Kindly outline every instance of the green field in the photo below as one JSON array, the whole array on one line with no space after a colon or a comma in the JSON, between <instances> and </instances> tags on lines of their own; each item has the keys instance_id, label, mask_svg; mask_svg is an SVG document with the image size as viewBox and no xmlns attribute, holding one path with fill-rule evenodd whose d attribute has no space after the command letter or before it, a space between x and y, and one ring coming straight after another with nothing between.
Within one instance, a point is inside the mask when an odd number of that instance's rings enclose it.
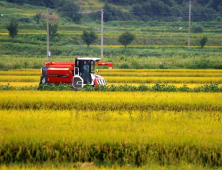
<instances>
[{"instance_id":1,"label":"green field","mask_svg":"<svg viewBox=\"0 0 222 170\"><path fill-rule=\"evenodd\" d=\"M196 23L204 27L204 33L191 33L191 49L188 51L188 22L176 21L171 22L157 21L151 21L147 22L139 21L111 21L104 23L104 61L108 60L114 62L116 66L126 62L132 68L137 68L133 63L132 57L141 65L138 68L199 68L222 68L220 60L221 44L222 31L221 30L222 22L216 21L200 22ZM28 58L32 63L36 67L40 68L39 64L33 61L37 58L46 58L46 31L41 24L44 19L41 19L39 25L34 21L33 16L40 12L45 13L47 8L34 6L25 4L24 6L14 5L0 1L0 13L5 14L0 19L0 47L1 57L12 56ZM83 14L84 18L81 22L77 24L72 22L66 18L59 16L58 22L59 24L58 35L51 40L50 45L51 56L50 61L64 60L68 57L78 56L82 57L87 56L100 57L100 44L101 26L100 21L89 20L88 14ZM12 15L20 20L19 25L19 32L12 44L5 25L8 23ZM98 40L88 48L84 43L81 37L83 29L94 30L98 36ZM118 41L118 36L126 30L136 34L136 39L125 49ZM92 7L94 11L105 5L97 0L91 1L83 0L83 10L88 11ZM208 35L208 41L204 49L200 49L200 40L203 35ZM0 64L0 68L11 69L9 65L1 60ZM56 13L56 10L50 9L50 13ZM14 58L12 62L17 62ZM21 63L22 59L19 65L23 67ZM178 27L182 27L181 31ZM29 66L31 69L33 66Z\"/></svg>"}]
</instances>

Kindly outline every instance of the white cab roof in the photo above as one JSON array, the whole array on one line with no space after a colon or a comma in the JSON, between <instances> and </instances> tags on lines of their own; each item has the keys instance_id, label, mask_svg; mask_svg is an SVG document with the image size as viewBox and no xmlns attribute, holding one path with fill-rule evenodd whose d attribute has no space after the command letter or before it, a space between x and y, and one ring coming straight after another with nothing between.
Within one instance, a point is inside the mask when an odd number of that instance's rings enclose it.
<instances>
[{"instance_id":1,"label":"white cab roof","mask_svg":"<svg viewBox=\"0 0 222 170\"><path fill-rule=\"evenodd\" d=\"M97 61L102 59L100 58L76 58L79 60L90 60Z\"/></svg>"}]
</instances>

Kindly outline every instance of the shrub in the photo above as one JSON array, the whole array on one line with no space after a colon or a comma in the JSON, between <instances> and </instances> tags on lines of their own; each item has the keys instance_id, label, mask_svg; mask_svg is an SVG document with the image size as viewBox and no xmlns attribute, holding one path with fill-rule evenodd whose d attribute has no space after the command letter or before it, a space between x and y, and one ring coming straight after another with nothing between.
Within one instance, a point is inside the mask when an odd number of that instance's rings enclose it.
<instances>
[{"instance_id":1,"label":"shrub","mask_svg":"<svg viewBox=\"0 0 222 170\"><path fill-rule=\"evenodd\" d=\"M0 85L0 90L12 90L12 85L11 87L9 83L6 85Z\"/></svg>"},{"instance_id":2,"label":"shrub","mask_svg":"<svg viewBox=\"0 0 222 170\"><path fill-rule=\"evenodd\" d=\"M165 66L162 64L160 64L159 67L161 69L165 69Z\"/></svg>"},{"instance_id":3,"label":"shrub","mask_svg":"<svg viewBox=\"0 0 222 170\"><path fill-rule=\"evenodd\" d=\"M222 20L221 16L218 16L216 19L216 21L221 22Z\"/></svg>"},{"instance_id":4,"label":"shrub","mask_svg":"<svg viewBox=\"0 0 222 170\"><path fill-rule=\"evenodd\" d=\"M4 63L0 62L0 70L3 70L6 66Z\"/></svg>"},{"instance_id":5,"label":"shrub","mask_svg":"<svg viewBox=\"0 0 222 170\"><path fill-rule=\"evenodd\" d=\"M132 68L137 69L142 69L142 67L138 62L134 61L131 63L132 67Z\"/></svg>"},{"instance_id":6,"label":"shrub","mask_svg":"<svg viewBox=\"0 0 222 170\"><path fill-rule=\"evenodd\" d=\"M122 69L127 69L131 67L126 63L122 63L124 64L120 64L119 68Z\"/></svg>"},{"instance_id":7,"label":"shrub","mask_svg":"<svg viewBox=\"0 0 222 170\"><path fill-rule=\"evenodd\" d=\"M204 30L203 26L196 24L194 24L191 28L191 32L196 33L203 33L204 31Z\"/></svg>"},{"instance_id":8,"label":"shrub","mask_svg":"<svg viewBox=\"0 0 222 170\"><path fill-rule=\"evenodd\" d=\"M34 16L33 17L33 18L36 22L38 25L41 18L41 13L39 13Z\"/></svg>"},{"instance_id":9,"label":"shrub","mask_svg":"<svg viewBox=\"0 0 222 170\"><path fill-rule=\"evenodd\" d=\"M43 64L39 63L34 63L33 67L31 68L38 69L39 69L43 67Z\"/></svg>"},{"instance_id":10,"label":"shrub","mask_svg":"<svg viewBox=\"0 0 222 170\"><path fill-rule=\"evenodd\" d=\"M21 69L22 67L22 65L18 64L14 64L16 65L13 65L12 69Z\"/></svg>"},{"instance_id":11,"label":"shrub","mask_svg":"<svg viewBox=\"0 0 222 170\"><path fill-rule=\"evenodd\" d=\"M12 17L9 24L7 25L6 26L6 27L9 32L9 34L12 38L12 42L14 42L14 38L17 36L18 30L18 26L19 22L13 17Z\"/></svg>"},{"instance_id":12,"label":"shrub","mask_svg":"<svg viewBox=\"0 0 222 170\"><path fill-rule=\"evenodd\" d=\"M210 62L208 60L204 59L203 60L195 61L191 64L187 66L187 68L192 69L205 69L210 68Z\"/></svg>"},{"instance_id":13,"label":"shrub","mask_svg":"<svg viewBox=\"0 0 222 170\"><path fill-rule=\"evenodd\" d=\"M202 37L200 41L201 48L203 49L208 40L208 37L206 35Z\"/></svg>"},{"instance_id":14,"label":"shrub","mask_svg":"<svg viewBox=\"0 0 222 170\"><path fill-rule=\"evenodd\" d=\"M152 64L144 64L144 68L147 69L153 69L157 67Z\"/></svg>"},{"instance_id":15,"label":"shrub","mask_svg":"<svg viewBox=\"0 0 222 170\"><path fill-rule=\"evenodd\" d=\"M23 17L19 19L19 22L23 22L30 23L32 21L30 19L26 17Z\"/></svg>"}]
</instances>

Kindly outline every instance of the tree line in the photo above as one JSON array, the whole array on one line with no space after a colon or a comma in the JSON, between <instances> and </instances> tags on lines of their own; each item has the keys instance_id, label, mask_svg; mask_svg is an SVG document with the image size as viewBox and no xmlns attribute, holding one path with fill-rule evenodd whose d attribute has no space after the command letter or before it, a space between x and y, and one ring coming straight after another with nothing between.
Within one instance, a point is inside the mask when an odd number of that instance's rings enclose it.
<instances>
[{"instance_id":1,"label":"tree line","mask_svg":"<svg viewBox=\"0 0 222 170\"><path fill-rule=\"evenodd\" d=\"M83 30L83 34L81 36L82 40L86 43L88 48L93 43L95 43L98 38L97 34L92 30L91 31ZM127 45L131 44L132 41L136 38L135 34L131 33L127 31L124 31L118 38L118 42L125 46L125 51L127 46ZM17 36L18 30L18 21L14 18L13 17L10 21L10 22L6 27L12 39L12 42L14 42L14 38ZM57 35L58 28L58 24L57 23L51 24L53 23L49 23L49 37L52 38ZM200 44L202 49L203 49L208 40L208 37L205 35L201 37ZM43 24L45 28L46 30L46 24Z\"/></svg>"},{"instance_id":2,"label":"tree line","mask_svg":"<svg viewBox=\"0 0 222 170\"><path fill-rule=\"evenodd\" d=\"M168 21L175 21L179 19L184 21L188 21L189 7L189 0L99 0L105 3L104 8L104 22L116 20L124 21L128 20L145 21L159 20ZM5 1L22 5L26 3L32 5L43 6L55 9L64 16L71 18L76 23L80 22L83 16L79 13L80 9L79 5L76 0L5 0ZM222 16L222 0L192 0L192 21L196 22L199 21L210 21L215 20L218 16ZM100 20L100 15L96 13L94 14L87 14L93 20ZM130 10L126 12L121 9L121 7L114 6L117 5L130 6Z\"/></svg>"},{"instance_id":3,"label":"tree line","mask_svg":"<svg viewBox=\"0 0 222 170\"><path fill-rule=\"evenodd\" d=\"M81 14L79 13L80 9L79 5L72 0L4 0L10 3L15 3L20 5L29 4L37 6L42 6L54 9L57 9L57 12L61 14L62 16L67 17L73 20L73 22L78 23L79 23L81 18Z\"/></svg>"},{"instance_id":4,"label":"tree line","mask_svg":"<svg viewBox=\"0 0 222 170\"><path fill-rule=\"evenodd\" d=\"M111 3L124 5L125 4L129 4L133 6L131 8L128 13L114 6L107 3L104 7L104 17L105 21L116 20L120 20L124 21L126 20L149 21L156 20L171 21L175 21L179 19L183 21L187 21L189 16L189 9L188 0L184 1L176 0L129 0L100 0L102 1ZM211 21L222 15L222 0L211 0L209 3L209 0L192 0L192 21Z\"/></svg>"},{"instance_id":5,"label":"tree line","mask_svg":"<svg viewBox=\"0 0 222 170\"><path fill-rule=\"evenodd\" d=\"M12 39L12 42L14 42L14 39L17 35L19 30L18 29L19 22L13 17L12 17L8 25L7 23L6 27L7 31L8 29L9 35ZM83 32L83 34L81 36L82 40L86 43L88 48L93 43L95 43L98 38L97 34L92 30L90 31L88 31L84 29ZM131 33L126 31L119 36L119 40L118 40L121 44L125 46L125 48L126 50L126 46L130 44L135 38L135 35ZM58 32L58 23L49 23L49 36L51 40L54 36L58 35L57 30ZM43 25L45 28L45 30L47 26L46 23L43 23Z\"/></svg>"}]
</instances>

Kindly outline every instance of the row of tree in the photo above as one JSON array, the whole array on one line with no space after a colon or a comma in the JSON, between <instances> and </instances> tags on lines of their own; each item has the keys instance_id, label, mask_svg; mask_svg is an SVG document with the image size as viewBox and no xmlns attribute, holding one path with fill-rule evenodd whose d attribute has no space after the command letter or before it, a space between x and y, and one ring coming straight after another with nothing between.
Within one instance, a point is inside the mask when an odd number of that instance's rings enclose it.
<instances>
[{"instance_id":1,"label":"row of tree","mask_svg":"<svg viewBox=\"0 0 222 170\"><path fill-rule=\"evenodd\" d=\"M29 4L39 6L43 6L51 8L56 8L60 7L62 3L64 3L65 0L5 0L5 1L13 3L21 4L22 5L26 3ZM130 5L141 4L150 2L150 0L100 0L101 2L110 3L118 5ZM220 0L192 0L193 3L197 4L211 8L211 7L216 10L220 10L221 9L217 9L222 6L222 1ZM176 6L178 5L187 4L188 0L154 0L158 3L162 2L170 7ZM72 0L73 2L77 2L77 0Z\"/></svg>"},{"instance_id":2,"label":"row of tree","mask_svg":"<svg viewBox=\"0 0 222 170\"><path fill-rule=\"evenodd\" d=\"M4 0L11 3L21 4L19 5L28 4L29 4L37 6L41 6L48 7L53 9L57 9L57 12L61 14L63 17L67 17L71 19L76 23L80 22L81 16L80 12L79 14L80 9L79 5L72 0Z\"/></svg>"},{"instance_id":3,"label":"row of tree","mask_svg":"<svg viewBox=\"0 0 222 170\"><path fill-rule=\"evenodd\" d=\"M149 0L149 2L140 3L136 4L133 4L129 12L125 12L120 9L115 7L108 4L107 4L103 7L104 11L104 19L106 23L106 21L119 20L123 20L121 21L130 20L145 21L158 20L171 21L178 20L178 18L182 19L183 21L187 21L189 16L189 7L188 3L184 3L180 5L176 5L170 6L175 3L169 4L171 3L164 3L164 1L153 0ZM194 1L192 5L192 21L210 21L215 19L219 16L222 15L222 3L221 6L217 5L216 9L206 6L208 5L203 6L198 3ZM209 3L209 5L216 7L214 5Z\"/></svg>"},{"instance_id":4,"label":"row of tree","mask_svg":"<svg viewBox=\"0 0 222 170\"><path fill-rule=\"evenodd\" d=\"M98 38L98 37L94 31L91 31L83 30L83 34L81 36L82 39L87 45L88 48L92 43L95 43ZM127 46L128 45L135 39L135 35L127 31L120 35L118 39L119 43L120 43L125 46L125 50ZM6 27L9 32L9 34L12 38L12 42L14 42L14 38L17 36L18 30L18 21L14 18L12 18L10 22ZM55 36L57 33L58 27L58 23L57 25L53 25L49 24L49 31L50 29L49 36L51 37ZM203 36L200 41L200 44L203 49L208 39L207 36Z\"/></svg>"},{"instance_id":5,"label":"row of tree","mask_svg":"<svg viewBox=\"0 0 222 170\"><path fill-rule=\"evenodd\" d=\"M14 41L14 39L17 35L19 30L18 29L19 22L13 17L12 17L8 25L6 25L6 29L8 30L10 37L11 35L12 41L13 43ZM82 40L87 44L87 47L93 43L98 39L98 37L94 31L91 31L83 30L83 34L81 36ZM135 35L129 32L123 32L119 37L119 42L126 47L129 44L135 39ZM58 27L58 23L53 23L55 24L49 23L49 37L52 38L57 35ZM43 25L45 28L45 30L47 26L46 23L43 23Z\"/></svg>"},{"instance_id":6,"label":"row of tree","mask_svg":"<svg viewBox=\"0 0 222 170\"><path fill-rule=\"evenodd\" d=\"M119 5L132 5L139 4L148 3L151 1L149 0L99 0L102 2L114 4ZM220 0L192 0L192 3L202 5L200 6L205 6L211 8L211 7L216 10L221 10L217 8L220 6L222 6L222 1ZM154 0L158 3L162 2L170 7L176 6L179 5L187 4L188 2L188 0Z\"/></svg>"},{"instance_id":7,"label":"row of tree","mask_svg":"<svg viewBox=\"0 0 222 170\"><path fill-rule=\"evenodd\" d=\"M105 2L105 6L103 7L104 11L104 20L105 22L109 21L118 20L124 21L129 20L146 21L157 20L172 21L180 19L187 21L189 12L188 0L99 0ZM78 4L77 4L75 0L6 0L6 1L14 3L22 4L27 3L29 4L43 6L57 9L57 12L62 14L64 17L68 17L72 19L76 23L80 22L82 16L80 12L79 14L80 8ZM215 19L222 14L222 0L192 0L192 21L210 21ZM131 9L127 12L125 12L119 8L115 7L114 5L110 5L110 3L121 5L130 5ZM100 20L100 13L96 14L87 14L94 20Z\"/></svg>"}]
</instances>

